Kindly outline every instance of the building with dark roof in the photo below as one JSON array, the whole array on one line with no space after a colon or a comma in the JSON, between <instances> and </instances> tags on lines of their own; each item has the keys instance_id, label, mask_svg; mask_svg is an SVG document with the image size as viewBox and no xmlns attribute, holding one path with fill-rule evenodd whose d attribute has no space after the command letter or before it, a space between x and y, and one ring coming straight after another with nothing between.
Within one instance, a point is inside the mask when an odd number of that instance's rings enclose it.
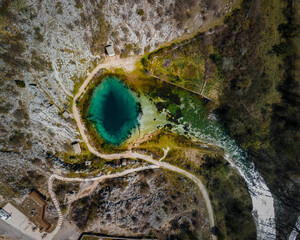
<instances>
[{"instance_id":1,"label":"building with dark roof","mask_svg":"<svg viewBox=\"0 0 300 240\"><path fill-rule=\"evenodd\" d=\"M45 219L45 213L47 205L48 205L46 201L39 193L34 190L28 195L33 201L35 201L41 208L41 210L35 214L35 215L33 218L34 222L38 225L40 232L43 232L48 230L51 228L51 224Z\"/></svg>"}]
</instances>

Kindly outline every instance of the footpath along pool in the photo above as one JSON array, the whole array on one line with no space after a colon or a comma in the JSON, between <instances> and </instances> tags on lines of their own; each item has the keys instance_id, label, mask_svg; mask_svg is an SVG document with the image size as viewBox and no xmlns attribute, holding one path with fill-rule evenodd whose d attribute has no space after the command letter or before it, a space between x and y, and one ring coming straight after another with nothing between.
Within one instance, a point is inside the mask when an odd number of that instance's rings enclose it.
<instances>
[{"instance_id":1,"label":"footpath along pool","mask_svg":"<svg viewBox=\"0 0 300 240\"><path fill-rule=\"evenodd\" d=\"M225 150L225 156L228 162L237 169L248 185L249 192L252 199L253 208L252 213L256 223L258 239L276 239L275 213L274 208L274 201L271 193L262 177L256 169L251 159L244 150L240 148L236 141L228 136L217 120L206 118L205 114L200 117L198 111L191 106L195 107L193 103L182 104L188 108L188 115L195 115L192 119L200 121L199 125L193 122L184 122L190 126L190 134L198 139L215 145ZM114 76L104 77L101 83L97 86L93 92L88 110L87 118L93 125L100 136L106 141L116 146L120 145L131 136L134 129L138 126L139 122L138 116L141 109L138 99L135 93L130 90L121 80ZM173 131L177 132L175 125ZM201 126L199 129L195 125Z\"/></svg>"}]
</instances>

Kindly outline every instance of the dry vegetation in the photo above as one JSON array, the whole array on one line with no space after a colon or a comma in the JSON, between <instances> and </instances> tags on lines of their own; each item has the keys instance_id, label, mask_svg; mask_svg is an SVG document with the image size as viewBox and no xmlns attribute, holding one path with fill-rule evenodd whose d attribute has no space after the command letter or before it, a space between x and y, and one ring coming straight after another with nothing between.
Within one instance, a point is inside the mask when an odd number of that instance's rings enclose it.
<instances>
[{"instance_id":1,"label":"dry vegetation","mask_svg":"<svg viewBox=\"0 0 300 240\"><path fill-rule=\"evenodd\" d=\"M104 182L99 185L97 191L91 196L78 201L72 204L72 214L71 219L81 228L86 230L93 229L111 235L123 235L126 231L126 236L144 236L154 237L160 239L197 239L201 238L205 239L209 239L209 224L206 215L205 205L197 188L191 184L188 180L176 174L159 170L147 170L147 171L121 178L109 180ZM97 216L101 216L100 221Z\"/></svg>"},{"instance_id":2,"label":"dry vegetation","mask_svg":"<svg viewBox=\"0 0 300 240\"><path fill-rule=\"evenodd\" d=\"M236 170L232 169L223 157L221 150L211 146L205 146L200 142L192 142L188 139L184 137L180 137L173 134L166 135L162 133L150 141L141 145L141 148L151 152L151 148L158 148L162 145L172 146L165 161L187 170L193 172L201 178L205 184L212 202L216 219L216 225L218 229L218 239L247 239L251 240L256 238L256 230L254 221L251 213L252 207L252 203L245 183Z\"/></svg>"}]
</instances>

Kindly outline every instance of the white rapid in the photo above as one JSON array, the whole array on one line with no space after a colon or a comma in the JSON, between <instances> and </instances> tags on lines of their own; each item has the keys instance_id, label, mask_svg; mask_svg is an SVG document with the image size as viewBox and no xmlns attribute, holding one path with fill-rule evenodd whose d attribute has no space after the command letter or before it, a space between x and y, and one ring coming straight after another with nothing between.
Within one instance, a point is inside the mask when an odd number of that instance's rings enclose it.
<instances>
[{"instance_id":1,"label":"white rapid","mask_svg":"<svg viewBox=\"0 0 300 240\"><path fill-rule=\"evenodd\" d=\"M300 227L300 215L297 220L294 228L291 233L290 232L289 239L287 240L296 240L298 235L299 235Z\"/></svg>"},{"instance_id":2,"label":"white rapid","mask_svg":"<svg viewBox=\"0 0 300 240\"><path fill-rule=\"evenodd\" d=\"M227 162L228 160L231 165L237 169L246 182L252 199L253 208L252 212L257 228L257 239L260 240L276 240L276 229L275 218L274 201L271 193L262 177L256 169L251 159L247 156L246 152L242 150L236 142L226 134L224 129L220 125L219 121L214 117L210 118L198 116L205 116L206 110L201 110L199 105L196 105L191 102L182 104L181 110L185 108L186 119L192 119L190 123L182 122L182 124L188 124L190 127L190 134L202 140L215 145L225 150ZM109 159L121 158L121 154L115 154L107 155L99 153L90 145L83 126L81 122L79 112L76 106L76 102L84 91L86 87L96 73L102 68L122 67L130 71L133 70L137 58L132 58L120 59L116 57L104 63L98 65L92 72L84 82L75 96L73 102L73 114L80 132L90 151L97 156ZM147 156L129 151L126 156L130 158L140 158L152 163L160 165L165 165L165 163L153 161L152 157ZM176 131L182 132L182 128L174 126L174 130ZM175 168L180 172L180 169L173 166L170 167ZM122 154L124 158L126 154Z\"/></svg>"},{"instance_id":3,"label":"white rapid","mask_svg":"<svg viewBox=\"0 0 300 240\"><path fill-rule=\"evenodd\" d=\"M232 167L236 168L247 184L248 190L252 200L253 207L252 214L256 223L257 233L257 240L271 240L276 239L276 229L275 218L274 201L271 193L263 178L257 170L256 170L253 162L244 150L241 149L235 140L225 133L225 130L220 125L216 118L211 119L201 120L202 128L193 128L193 124L189 124L192 131L190 131L191 135L206 142L213 144L225 150L225 157Z\"/></svg>"}]
</instances>

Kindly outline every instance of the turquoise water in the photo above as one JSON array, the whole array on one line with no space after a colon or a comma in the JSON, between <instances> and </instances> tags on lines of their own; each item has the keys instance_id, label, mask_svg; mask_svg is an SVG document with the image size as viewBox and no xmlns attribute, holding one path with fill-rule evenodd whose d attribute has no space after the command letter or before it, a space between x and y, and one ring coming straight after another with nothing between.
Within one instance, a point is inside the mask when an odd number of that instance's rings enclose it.
<instances>
[{"instance_id":1,"label":"turquoise water","mask_svg":"<svg viewBox=\"0 0 300 240\"><path fill-rule=\"evenodd\" d=\"M132 130L138 126L138 115L140 108L135 96L133 92L129 89L126 86L120 79L114 76L108 76L110 77L105 77L93 92L87 114L87 118L92 124L102 139L111 144L117 146L122 144L131 134Z\"/></svg>"},{"instance_id":2,"label":"turquoise water","mask_svg":"<svg viewBox=\"0 0 300 240\"><path fill-rule=\"evenodd\" d=\"M223 149L225 153L225 157L232 167L236 168L247 184L248 189L252 200L253 208L252 212L257 228L257 239L262 240L266 239L271 240L276 240L276 233L275 214L273 197L263 178L257 170L250 156L239 145L233 138L231 138L223 127L220 121L216 115L209 114L205 108L197 99L197 98L191 95L186 96L182 95L181 98L181 109L183 117L179 122L183 125L187 125L189 128L189 135L196 138L211 144L213 144ZM178 127L177 130L183 132Z\"/></svg>"}]
</instances>

